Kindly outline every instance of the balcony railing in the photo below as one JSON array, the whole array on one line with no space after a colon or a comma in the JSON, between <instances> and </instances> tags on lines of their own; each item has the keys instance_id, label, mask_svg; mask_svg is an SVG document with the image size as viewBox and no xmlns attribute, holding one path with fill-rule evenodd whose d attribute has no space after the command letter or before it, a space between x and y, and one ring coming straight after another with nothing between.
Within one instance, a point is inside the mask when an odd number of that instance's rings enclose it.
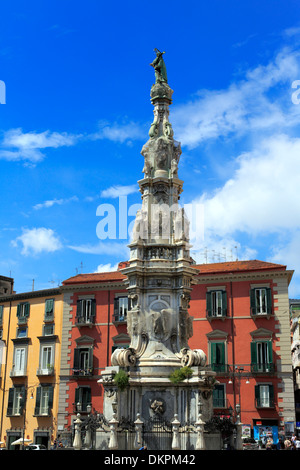
<instances>
[{"instance_id":1,"label":"balcony railing","mask_svg":"<svg viewBox=\"0 0 300 470\"><path fill-rule=\"evenodd\" d=\"M94 316L76 316L76 326L90 326L90 327L94 325Z\"/></svg>"},{"instance_id":2,"label":"balcony railing","mask_svg":"<svg viewBox=\"0 0 300 470\"><path fill-rule=\"evenodd\" d=\"M113 323L118 323L118 324L122 323L126 323L127 321L127 313L125 314L117 312L115 312L113 316Z\"/></svg>"},{"instance_id":3,"label":"balcony railing","mask_svg":"<svg viewBox=\"0 0 300 470\"><path fill-rule=\"evenodd\" d=\"M273 363L264 363L262 364L251 364L251 372L256 374L265 373L273 373L275 370L275 364Z\"/></svg>"},{"instance_id":4,"label":"balcony railing","mask_svg":"<svg viewBox=\"0 0 300 470\"><path fill-rule=\"evenodd\" d=\"M255 404L256 408L273 408L275 407L275 403L274 398L270 398L268 399L260 397L257 397L255 400Z\"/></svg>"},{"instance_id":5,"label":"balcony railing","mask_svg":"<svg viewBox=\"0 0 300 470\"><path fill-rule=\"evenodd\" d=\"M73 375L78 376L92 376L93 374L93 368L81 369L74 368L72 369Z\"/></svg>"},{"instance_id":6,"label":"balcony railing","mask_svg":"<svg viewBox=\"0 0 300 470\"><path fill-rule=\"evenodd\" d=\"M36 375L39 376L50 376L54 375L54 366L53 366L50 365L45 368L41 367L38 368L37 371Z\"/></svg>"},{"instance_id":7,"label":"balcony railing","mask_svg":"<svg viewBox=\"0 0 300 470\"><path fill-rule=\"evenodd\" d=\"M222 364L214 363L210 365L210 366L212 370L218 373L225 373L229 372L229 365L227 364Z\"/></svg>"},{"instance_id":8,"label":"balcony railing","mask_svg":"<svg viewBox=\"0 0 300 470\"><path fill-rule=\"evenodd\" d=\"M27 375L27 368L25 367L18 369L14 367L13 367L10 372L10 377L23 377Z\"/></svg>"}]
</instances>

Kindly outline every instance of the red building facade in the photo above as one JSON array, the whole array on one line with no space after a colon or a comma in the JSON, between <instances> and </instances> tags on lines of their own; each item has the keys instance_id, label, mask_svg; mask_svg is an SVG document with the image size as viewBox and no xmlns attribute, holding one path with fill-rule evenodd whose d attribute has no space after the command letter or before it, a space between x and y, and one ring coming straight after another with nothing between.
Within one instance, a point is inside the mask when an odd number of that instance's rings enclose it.
<instances>
[{"instance_id":1,"label":"red building facade","mask_svg":"<svg viewBox=\"0 0 300 470\"><path fill-rule=\"evenodd\" d=\"M228 416L235 413L236 405L241 405L241 422L248 426L254 436L271 429L276 440L277 433L295 420L293 381L290 347L289 308L288 287L292 274L285 266L253 260L199 265L194 265L197 273L191 296L189 313L193 318L193 335L189 342L192 349L202 349L207 356L207 365L217 372L217 383L214 393L214 413ZM63 326L60 389L60 404L58 416L58 428L60 432L70 429L78 411L84 414L88 412L88 405L101 414L103 405L103 390L98 382L101 370L110 365L110 357L115 347L128 346L130 341L126 325L127 312L130 307L123 281L125 277L121 271L106 273L99 273L78 275L63 282L64 302L64 322ZM119 269L127 264L120 263Z\"/></svg>"}]
</instances>

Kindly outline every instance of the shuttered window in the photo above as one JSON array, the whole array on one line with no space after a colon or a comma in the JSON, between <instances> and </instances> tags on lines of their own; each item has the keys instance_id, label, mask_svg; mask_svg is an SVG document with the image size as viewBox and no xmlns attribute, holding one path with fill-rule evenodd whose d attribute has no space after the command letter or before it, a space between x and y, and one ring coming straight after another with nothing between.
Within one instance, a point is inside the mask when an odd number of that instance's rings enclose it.
<instances>
[{"instance_id":1,"label":"shuttered window","mask_svg":"<svg viewBox=\"0 0 300 470\"><path fill-rule=\"evenodd\" d=\"M211 291L206 293L206 306L207 316L210 317L219 317L226 316L227 314L227 295L226 291L217 290L215 291Z\"/></svg>"},{"instance_id":2,"label":"shuttered window","mask_svg":"<svg viewBox=\"0 0 300 470\"><path fill-rule=\"evenodd\" d=\"M213 342L210 344L211 360L211 364L212 370L216 371L217 372L225 372L226 367L225 362L225 343L223 342Z\"/></svg>"},{"instance_id":3,"label":"shuttered window","mask_svg":"<svg viewBox=\"0 0 300 470\"><path fill-rule=\"evenodd\" d=\"M256 289L251 289L250 294L250 299L251 315L257 315L272 314L272 293L270 288L254 288Z\"/></svg>"}]
</instances>

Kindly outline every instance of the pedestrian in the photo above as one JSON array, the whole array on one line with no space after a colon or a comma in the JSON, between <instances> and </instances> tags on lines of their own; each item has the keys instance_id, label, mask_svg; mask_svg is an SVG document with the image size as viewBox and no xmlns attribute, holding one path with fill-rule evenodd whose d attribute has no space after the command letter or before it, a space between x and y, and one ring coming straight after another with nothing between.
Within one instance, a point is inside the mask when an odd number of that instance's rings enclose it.
<instances>
[{"instance_id":1,"label":"pedestrian","mask_svg":"<svg viewBox=\"0 0 300 470\"><path fill-rule=\"evenodd\" d=\"M285 451L286 450L291 450L291 446L292 446L291 442L287 437L284 442Z\"/></svg>"},{"instance_id":2,"label":"pedestrian","mask_svg":"<svg viewBox=\"0 0 300 470\"><path fill-rule=\"evenodd\" d=\"M299 437L296 437L295 444L295 446L296 450L300 450L300 441Z\"/></svg>"},{"instance_id":3,"label":"pedestrian","mask_svg":"<svg viewBox=\"0 0 300 470\"><path fill-rule=\"evenodd\" d=\"M268 450L272 450L273 442L272 438L268 438L266 445L266 449Z\"/></svg>"}]
</instances>

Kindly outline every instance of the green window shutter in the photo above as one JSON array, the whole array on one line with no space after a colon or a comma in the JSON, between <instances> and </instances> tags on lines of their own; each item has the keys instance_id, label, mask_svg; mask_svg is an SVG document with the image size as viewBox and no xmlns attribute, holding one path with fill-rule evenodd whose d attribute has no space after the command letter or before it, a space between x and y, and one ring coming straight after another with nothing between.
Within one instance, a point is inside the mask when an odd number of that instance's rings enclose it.
<instances>
[{"instance_id":1,"label":"green window shutter","mask_svg":"<svg viewBox=\"0 0 300 470\"><path fill-rule=\"evenodd\" d=\"M37 387L36 396L35 411L34 413L37 417L40 413L40 407L41 395L41 391L42 387L40 385L39 387Z\"/></svg>"},{"instance_id":2,"label":"green window shutter","mask_svg":"<svg viewBox=\"0 0 300 470\"><path fill-rule=\"evenodd\" d=\"M88 357L89 365L89 369L93 369L93 348L91 348L93 347L89 348L89 359Z\"/></svg>"},{"instance_id":3,"label":"green window shutter","mask_svg":"<svg viewBox=\"0 0 300 470\"><path fill-rule=\"evenodd\" d=\"M225 370L225 344L220 342L215 342L217 343L211 343L211 366L212 364L214 370L223 371Z\"/></svg>"},{"instance_id":4,"label":"green window shutter","mask_svg":"<svg viewBox=\"0 0 300 470\"><path fill-rule=\"evenodd\" d=\"M23 412L26 401L26 397L27 395L25 386L22 386L21 388L20 386L22 397L20 401L20 414L24 413Z\"/></svg>"},{"instance_id":5,"label":"green window shutter","mask_svg":"<svg viewBox=\"0 0 300 470\"><path fill-rule=\"evenodd\" d=\"M81 300L78 300L77 302L77 306L76 317L81 317L82 315L82 304Z\"/></svg>"},{"instance_id":6,"label":"green window shutter","mask_svg":"<svg viewBox=\"0 0 300 470\"><path fill-rule=\"evenodd\" d=\"M31 304L27 303L25 305L25 316L26 318L29 317L30 309L30 305Z\"/></svg>"},{"instance_id":7,"label":"green window shutter","mask_svg":"<svg viewBox=\"0 0 300 470\"><path fill-rule=\"evenodd\" d=\"M4 306L2 305L0 305L0 323L2 323L3 319L3 314Z\"/></svg>"},{"instance_id":8,"label":"green window shutter","mask_svg":"<svg viewBox=\"0 0 300 470\"><path fill-rule=\"evenodd\" d=\"M51 410L53 406L53 402L54 388L53 386L49 386L49 392L48 409L48 413L50 416L50 410Z\"/></svg>"},{"instance_id":9,"label":"green window shutter","mask_svg":"<svg viewBox=\"0 0 300 470\"><path fill-rule=\"evenodd\" d=\"M256 302L255 293L255 289L251 289L250 292L250 312L253 316L254 315L257 313Z\"/></svg>"},{"instance_id":10,"label":"green window shutter","mask_svg":"<svg viewBox=\"0 0 300 470\"><path fill-rule=\"evenodd\" d=\"M259 385L255 385L255 398L256 406L260 406L260 390Z\"/></svg>"},{"instance_id":11,"label":"green window shutter","mask_svg":"<svg viewBox=\"0 0 300 470\"><path fill-rule=\"evenodd\" d=\"M270 407L273 407L274 405L274 387L273 385L269 385L269 393L270 403Z\"/></svg>"},{"instance_id":12,"label":"green window shutter","mask_svg":"<svg viewBox=\"0 0 300 470\"><path fill-rule=\"evenodd\" d=\"M216 407L224 407L225 405L225 398L224 387L221 385L215 385L213 392L213 406Z\"/></svg>"},{"instance_id":13,"label":"green window shutter","mask_svg":"<svg viewBox=\"0 0 300 470\"><path fill-rule=\"evenodd\" d=\"M273 356L272 345L272 341L268 341L268 354L269 364L272 364L273 362Z\"/></svg>"},{"instance_id":14,"label":"green window shutter","mask_svg":"<svg viewBox=\"0 0 300 470\"><path fill-rule=\"evenodd\" d=\"M13 387L9 389L8 398L7 416L11 416L13 411L14 393L15 390L14 387Z\"/></svg>"},{"instance_id":15,"label":"green window shutter","mask_svg":"<svg viewBox=\"0 0 300 470\"><path fill-rule=\"evenodd\" d=\"M114 316L117 317L119 313L119 300L118 298L114 298Z\"/></svg>"},{"instance_id":16,"label":"green window shutter","mask_svg":"<svg viewBox=\"0 0 300 470\"><path fill-rule=\"evenodd\" d=\"M216 343L211 343L211 364L212 366L216 364Z\"/></svg>"},{"instance_id":17,"label":"green window shutter","mask_svg":"<svg viewBox=\"0 0 300 470\"><path fill-rule=\"evenodd\" d=\"M85 411L87 410L87 405L91 403L91 391L90 387L86 387L83 394L82 399L82 410Z\"/></svg>"},{"instance_id":18,"label":"green window shutter","mask_svg":"<svg viewBox=\"0 0 300 470\"><path fill-rule=\"evenodd\" d=\"M17 317L19 318L20 317L21 309L21 304L18 304L17 307Z\"/></svg>"},{"instance_id":19,"label":"green window shutter","mask_svg":"<svg viewBox=\"0 0 300 470\"><path fill-rule=\"evenodd\" d=\"M73 368L75 369L79 369L79 362L80 350L79 348L75 348L74 351L74 359Z\"/></svg>"},{"instance_id":20,"label":"green window shutter","mask_svg":"<svg viewBox=\"0 0 300 470\"><path fill-rule=\"evenodd\" d=\"M94 317L95 317L96 311L96 300L94 299L92 299L91 304L91 316Z\"/></svg>"},{"instance_id":21,"label":"green window shutter","mask_svg":"<svg viewBox=\"0 0 300 470\"><path fill-rule=\"evenodd\" d=\"M211 292L207 292L206 295L206 306L207 316L209 316L209 318L212 314L211 307Z\"/></svg>"},{"instance_id":22,"label":"green window shutter","mask_svg":"<svg viewBox=\"0 0 300 470\"><path fill-rule=\"evenodd\" d=\"M45 303L45 315L47 316L51 316L53 314L54 308L54 299L47 299Z\"/></svg>"},{"instance_id":23,"label":"green window shutter","mask_svg":"<svg viewBox=\"0 0 300 470\"><path fill-rule=\"evenodd\" d=\"M223 343L217 343L217 347L218 355L217 359L219 364L220 369L218 370L225 371L225 344Z\"/></svg>"},{"instance_id":24,"label":"green window shutter","mask_svg":"<svg viewBox=\"0 0 300 470\"><path fill-rule=\"evenodd\" d=\"M257 346L256 342L252 342L250 343L251 347L251 369L254 371L258 370L257 369Z\"/></svg>"},{"instance_id":25,"label":"green window shutter","mask_svg":"<svg viewBox=\"0 0 300 470\"><path fill-rule=\"evenodd\" d=\"M79 395L80 391L79 387L75 389L75 403L74 401L75 407L79 401Z\"/></svg>"},{"instance_id":26,"label":"green window shutter","mask_svg":"<svg viewBox=\"0 0 300 470\"><path fill-rule=\"evenodd\" d=\"M272 313L272 293L271 288L266 288L267 305L267 313L270 314Z\"/></svg>"},{"instance_id":27,"label":"green window shutter","mask_svg":"<svg viewBox=\"0 0 300 470\"><path fill-rule=\"evenodd\" d=\"M222 314L223 316L227 316L227 293L226 291L222 291Z\"/></svg>"}]
</instances>

